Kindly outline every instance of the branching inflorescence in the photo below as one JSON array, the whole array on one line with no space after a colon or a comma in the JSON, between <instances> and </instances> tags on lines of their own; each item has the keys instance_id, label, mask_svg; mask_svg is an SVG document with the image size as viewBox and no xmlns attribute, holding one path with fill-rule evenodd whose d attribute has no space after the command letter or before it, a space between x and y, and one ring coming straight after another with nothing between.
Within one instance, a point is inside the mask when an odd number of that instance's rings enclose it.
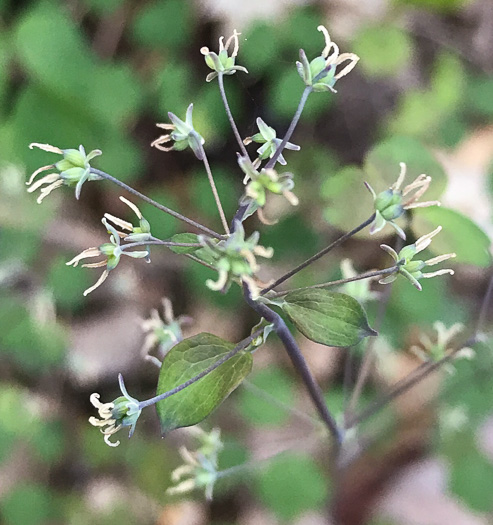
<instances>
[{"instance_id":1,"label":"branching inflorescence","mask_svg":"<svg viewBox=\"0 0 493 525\"><path fill-rule=\"evenodd\" d=\"M242 139L228 104L223 77L248 70L236 64L239 51L239 33L235 31L226 42L220 37L218 54L204 47L200 50L212 72L207 75L207 83L217 79L226 112L238 143L238 165L244 176L245 191L238 199L238 211L228 224L206 155L204 138L194 127L192 119L193 104L189 105L184 121L169 112L170 124L156 124L167 132L152 142L152 146L162 151L191 149L199 161L203 162L225 233L221 234L155 202L106 173L91 167L90 162L102 152L95 150L86 155L84 148L63 150L50 145L34 143L29 146L63 156L62 160L36 170L27 183L31 192L41 188L39 203L53 190L64 185L74 187L77 200L85 181L109 180L194 228L199 234L188 233L187 242L175 238L161 240L151 236L152 227L134 203L123 197L119 197L136 214L136 225L108 213L101 220L109 235L109 242L85 250L66 264L76 266L85 258L102 257L100 261L82 266L105 269L95 284L85 291L84 296L100 286L117 266L122 255L150 262L151 246L165 246L179 255L185 255L217 271L217 280L208 279L204 285L225 294L231 285L239 285L243 290L245 301L262 319L250 336L235 346L207 333L184 339L180 326L189 319L174 318L169 300L164 301L164 322L156 311L142 325L147 335L142 354L162 370L155 398L140 402L127 394L121 375L119 379L122 395L110 403L100 403L98 394L91 395L91 402L98 410L100 418L90 417L90 423L101 428L108 445L117 446L108 439L123 427L129 426L131 436L143 408L157 404L163 430L196 424L209 415L247 375L251 367L251 352L263 344L270 333L276 333L301 376L319 414L334 442L336 452L344 445L344 432L331 413L294 337L284 321L287 316L306 336L330 346L350 346L362 338L375 335L359 302L348 294L324 290L329 287L379 277L381 285L389 283L401 275L421 291L420 279L454 273L449 268L423 274L423 268L451 259L455 254L440 255L424 261L413 258L429 246L440 227L397 252L387 244L381 246L393 259L393 266L360 274L352 270L344 279L291 290L275 291L278 286L368 226L372 235L390 224L404 240L406 232L394 222L413 208L438 205L438 201L418 202L431 183L431 177L422 174L402 189L407 167L401 162L401 172L395 184L377 194L367 183L374 200L372 210L369 205L368 219L307 260L269 284L262 283L258 276L260 268L258 258L271 258L274 249L259 245L259 232L245 235L244 220L256 212L265 224L263 209L273 194L283 196L293 207L299 203L294 193L294 175L289 172L278 174L276 164L285 165L284 150L297 151L301 147L289 142L308 98L313 92L335 92L334 85L355 67L359 58L351 53L341 53L324 26L318 26L325 38L325 44L319 56L309 62L303 49L296 65L305 87L299 106L287 131L282 139L261 118L257 118L258 134ZM218 433L210 443L201 433L202 447L197 454L182 450L185 465L174 471L173 480L179 484L171 492L179 493L202 486L210 498L217 473ZM169 365L177 353L206 345L212 357L179 377L180 381L168 377ZM224 386L215 399L202 403L207 393L201 390L214 373ZM197 408L195 420L177 411L172 399L180 399L181 406L186 406L188 397ZM261 144L253 162L245 146L252 143ZM54 171L35 182L37 174L49 170ZM366 288L364 297L372 297L373 292ZM159 348L155 357L148 354L155 347Z\"/></svg>"}]
</instances>

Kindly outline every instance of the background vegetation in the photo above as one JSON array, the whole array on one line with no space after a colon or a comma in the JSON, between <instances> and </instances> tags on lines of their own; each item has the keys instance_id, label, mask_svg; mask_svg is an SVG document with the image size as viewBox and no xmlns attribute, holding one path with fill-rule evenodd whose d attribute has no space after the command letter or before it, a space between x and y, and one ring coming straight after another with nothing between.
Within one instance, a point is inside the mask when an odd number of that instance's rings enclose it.
<instances>
[{"instance_id":1,"label":"background vegetation","mask_svg":"<svg viewBox=\"0 0 493 525\"><path fill-rule=\"evenodd\" d=\"M455 374L438 374L365 425L363 432L372 437L373 447L343 473L337 485L326 474L326 443L305 415L314 413L279 345L274 340L258 353L250 387L241 387L203 427L220 426L226 447L220 458L222 468L253 462L257 468L223 479L210 506L197 494L189 501L164 496L172 471L179 463L178 446L191 440L184 430L162 440L152 410L145 412L132 439L110 450L87 420L93 411L88 396L96 390L106 401L117 396L117 372L124 373L130 393L140 399L153 395L158 371L139 356L144 336L139 323L167 295L177 311L195 319L186 336L206 330L236 342L256 320L233 287L225 297L203 286L211 271L165 251L153 250L153 264L148 266L124 260L105 285L86 299L81 294L95 279L92 270L68 268L64 263L84 248L101 243L106 234L98 221L105 211L121 217L128 212L118 199L119 189L104 182L85 185L78 204L70 191L58 191L39 206L25 190L26 175L47 162L45 153L26 149L31 141L104 151L94 164L159 201L217 228L218 218L203 168L190 153L161 153L148 147L170 110L181 117L192 100L195 126L204 137L226 213L232 216L242 187L233 140L215 83L205 84L207 69L198 50L205 44L215 50L217 37L235 27L242 32L239 63L250 71L227 79L226 88L243 137L253 134L258 115L283 134L304 88L293 64L302 46L310 57L319 54L324 42L315 27L324 22L342 48L362 57L355 71L337 84L338 95L313 94L293 140L303 148L299 153L286 152L301 204L297 209L277 207L266 212L282 218L276 226L262 229L261 244L275 247L274 266L288 269L370 215L371 198L361 183L363 177L382 189L398 176L398 161L406 161L412 178L423 172L433 176L432 199L440 196L445 208L424 210L412 217L415 236L431 231L430 225L442 224L444 231L432 246L440 253L457 251L456 277L427 280L421 294L400 279L393 287L377 347L378 368L365 395L365 402L419 364L409 349L423 331L431 336L433 322L473 324L491 272L488 235L492 235L493 145L493 12L490 0L396 0L385 2L319 1L300 8L283 1L275 14L258 9L247 21L240 2L230 2L231 7L181 0L132 1L128 0L0 0L0 521L9 525L73 524L80 525L209 523L214 524L326 523L329 507L342 523L485 523L493 517L492 356L490 343L478 347L476 360L457 363ZM299 286L338 277L340 258L350 257L360 272L387 263L377 243L363 234L292 281ZM321 347L300 338L303 350L327 393L331 410L341 412L344 401L343 378L347 352ZM140 207L159 238L183 231L175 220L144 204ZM356 348L345 371L356 371L363 348ZM378 301L368 302L369 316L374 321ZM393 490L398 475L400 492Z\"/></svg>"}]
</instances>

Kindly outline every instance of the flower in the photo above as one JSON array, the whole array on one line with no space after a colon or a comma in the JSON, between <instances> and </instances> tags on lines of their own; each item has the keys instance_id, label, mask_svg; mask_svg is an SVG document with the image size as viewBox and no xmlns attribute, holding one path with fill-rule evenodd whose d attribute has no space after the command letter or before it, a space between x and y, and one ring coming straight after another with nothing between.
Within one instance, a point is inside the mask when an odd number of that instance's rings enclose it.
<instances>
[{"instance_id":1,"label":"flower","mask_svg":"<svg viewBox=\"0 0 493 525\"><path fill-rule=\"evenodd\" d=\"M171 478L174 483L179 483L175 486L167 489L166 494L171 495L180 494L190 492L197 488L205 488L205 494L208 501L212 499L214 485L218 477L218 455L223 447L219 429L214 429L208 433L205 432L198 427L192 427L188 430L193 432L200 443L199 447L195 452L191 452L184 446L179 449L180 455L185 463L177 468L171 473Z\"/></svg>"},{"instance_id":2,"label":"flower","mask_svg":"<svg viewBox=\"0 0 493 525\"><path fill-rule=\"evenodd\" d=\"M101 396L97 393L93 393L90 397L90 401L98 410L100 420L92 415L89 419L89 423L94 426L99 427L104 435L104 440L107 445L114 447L119 445L121 441L113 442L110 441L110 436L116 433L123 427L130 426L129 439L133 435L137 421L142 411L139 401L129 395L125 387L122 375L119 373L119 385L123 395L117 398L112 403L101 403L99 400Z\"/></svg>"},{"instance_id":3,"label":"flower","mask_svg":"<svg viewBox=\"0 0 493 525\"><path fill-rule=\"evenodd\" d=\"M297 69L306 86L312 86L313 91L320 92L328 91L337 92L334 88L335 83L341 78L349 73L355 66L360 59L356 54L348 53L339 54L339 48L331 39L327 29L321 25L316 28L323 33L325 38L325 47L320 56L309 62L304 51L300 50L300 61L296 62ZM338 66L346 61L350 61L343 69L338 72L336 70Z\"/></svg>"},{"instance_id":4,"label":"flower","mask_svg":"<svg viewBox=\"0 0 493 525\"><path fill-rule=\"evenodd\" d=\"M187 316L181 316L175 319L171 301L166 297L162 299L164 323L161 318L157 309L151 310L150 318L142 321L141 326L143 331L147 333L142 349L142 354L146 360L152 361L160 367L164 358L171 348L183 339L183 336L181 327L192 322L191 318ZM149 355L149 353L157 344L159 349L159 358Z\"/></svg>"},{"instance_id":5,"label":"flower","mask_svg":"<svg viewBox=\"0 0 493 525\"><path fill-rule=\"evenodd\" d=\"M31 187L26 191L31 192L41 188L41 192L37 200L38 204L55 189L63 185L71 187L75 187L75 198L79 199L82 186L86 181L100 180L103 178L91 172L91 167L89 163L93 158L102 154L101 150L92 150L87 156L84 148L81 144L78 150L74 149L69 149L63 150L48 144L32 143L28 146L31 150L35 147L45 151L58 154L63 155L63 159L56 163L41 167L33 173L26 184ZM57 172L51 173L34 182L34 180L38 174L50 170L57 170ZM49 184L43 188L40 187Z\"/></svg>"},{"instance_id":6,"label":"flower","mask_svg":"<svg viewBox=\"0 0 493 525\"><path fill-rule=\"evenodd\" d=\"M244 182L246 184L245 193L241 200L241 205L250 204L249 209L245 216L247 217L256 211L260 211L266 204L267 191L279 195L283 195L290 204L294 206L298 205L298 199L291 190L294 188L293 174L287 172L280 175L273 169L263 169L259 172L250 161L247 157L238 156L238 163L243 172L245 173Z\"/></svg>"},{"instance_id":7,"label":"flower","mask_svg":"<svg viewBox=\"0 0 493 525\"><path fill-rule=\"evenodd\" d=\"M432 178L424 174L419 175L412 183L408 185L402 190L400 189L406 175L406 163L400 162L400 173L397 180L389 189L382 192L377 195L371 186L365 181L366 188L371 192L374 200L375 218L370 227L370 234L374 234L382 230L387 223L393 227L401 238L406 239L404 231L393 221L403 215L406 210L434 206L440 206L440 202L436 201L418 202L430 185Z\"/></svg>"},{"instance_id":8,"label":"flower","mask_svg":"<svg viewBox=\"0 0 493 525\"><path fill-rule=\"evenodd\" d=\"M223 42L225 37L221 36L219 39L219 53L211 52L208 47L202 47L200 51L205 57L205 61L209 68L213 70L213 72L208 74L205 81L209 82L216 78L220 74L232 75L237 71L242 71L248 74L248 70L244 67L235 65L235 60L239 50L239 43L238 36L242 33L238 33L235 28L232 36L228 38L225 45ZM233 51L230 57L229 53L229 49L232 43L233 45Z\"/></svg>"},{"instance_id":9,"label":"flower","mask_svg":"<svg viewBox=\"0 0 493 525\"><path fill-rule=\"evenodd\" d=\"M432 238L442 230L442 226L438 226L434 231L419 238L414 244L406 246L398 253L389 246L382 244L381 248L389 254L394 260L398 268L395 273L385 277L378 282L382 284L387 284L394 281L399 273L406 277L420 292L422 288L418 281L422 278L429 278L441 275L448 274L453 275L454 271L450 269L444 269L429 273L423 273L422 270L427 266L431 266L452 258L456 256L455 252L435 257L426 261L419 260L415 261L413 259L415 255L427 248L430 245Z\"/></svg>"},{"instance_id":10,"label":"flower","mask_svg":"<svg viewBox=\"0 0 493 525\"><path fill-rule=\"evenodd\" d=\"M110 235L110 242L97 247L92 247L85 250L65 264L76 267L82 259L104 256L104 260L94 263L87 263L82 265L82 267L93 268L106 267L96 284L84 291L84 296L86 296L97 288L105 281L108 276L110 271L118 265L121 255L126 255L133 258L149 258L149 250L141 251L125 251L125 246L121 248L120 241L120 236L114 227L110 225L104 217L102 221Z\"/></svg>"},{"instance_id":11,"label":"flower","mask_svg":"<svg viewBox=\"0 0 493 525\"><path fill-rule=\"evenodd\" d=\"M464 325L457 323L448 328L442 322L438 321L433 324L433 327L436 332L436 337L434 342L427 334L421 334L419 338L420 346L415 345L411 346L410 351L416 355L421 360L425 362L436 362L441 360L453 353L455 359L470 359L474 358L475 354L474 350L468 347L462 347L459 351L455 351L451 346L451 342L455 339L457 335L464 331ZM449 373L452 373L456 370L452 367L448 366L446 368Z\"/></svg>"},{"instance_id":12,"label":"flower","mask_svg":"<svg viewBox=\"0 0 493 525\"><path fill-rule=\"evenodd\" d=\"M151 239L150 225L149 222L145 219L137 206L122 196L118 198L133 210L139 220L139 226L134 226L130 223L114 216L108 213L104 213L104 217L123 229L131 232L130 234L118 231L117 232L122 239L128 242L142 242Z\"/></svg>"},{"instance_id":13,"label":"flower","mask_svg":"<svg viewBox=\"0 0 493 525\"><path fill-rule=\"evenodd\" d=\"M226 292L229 288L232 282L239 279L246 283L250 288L253 296L257 297L258 293L258 288L253 277L257 271L258 267L255 256L270 258L273 254L273 249L263 247L258 245L259 236L259 232L254 232L249 238L245 239L245 232L241 222L235 221L234 232L230 234L226 240L222 240L218 242L202 235L198 236L199 241L204 247L213 260L213 264L219 272L217 283L211 280L206 280L206 285L212 290Z\"/></svg>"},{"instance_id":14,"label":"flower","mask_svg":"<svg viewBox=\"0 0 493 525\"><path fill-rule=\"evenodd\" d=\"M253 164L254 168L258 168L262 160L274 157L276 151L282 142L282 140L276 137L276 133L275 129L269 126L259 117L256 121L260 132L250 137L245 138L243 142L246 146L252 142L260 143L264 145L257 149L258 157ZM287 142L284 149L295 151L300 151L300 146ZM279 154L277 161L282 165L287 165L286 161L282 154Z\"/></svg>"},{"instance_id":15,"label":"flower","mask_svg":"<svg viewBox=\"0 0 493 525\"><path fill-rule=\"evenodd\" d=\"M173 150L181 151L190 146L196 156L199 160L203 160L203 149L202 147L205 142L202 136L194 129L192 119L193 103L188 106L185 122L171 112L167 113L173 124L167 124L159 123L155 126L172 132L161 136L152 142L151 146L166 152ZM170 147L162 146L170 141L175 143Z\"/></svg>"}]
</instances>

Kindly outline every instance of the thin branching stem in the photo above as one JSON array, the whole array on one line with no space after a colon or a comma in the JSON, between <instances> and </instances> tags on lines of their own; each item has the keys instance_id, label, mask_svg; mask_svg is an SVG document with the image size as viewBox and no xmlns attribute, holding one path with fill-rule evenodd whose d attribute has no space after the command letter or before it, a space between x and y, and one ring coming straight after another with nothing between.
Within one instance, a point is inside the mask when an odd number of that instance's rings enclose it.
<instances>
[{"instance_id":1,"label":"thin branching stem","mask_svg":"<svg viewBox=\"0 0 493 525\"><path fill-rule=\"evenodd\" d=\"M276 333L280 339L294 366L300 375L317 410L322 420L334 439L338 448L341 445L343 437L341 432L334 418L328 408L319 385L315 380L297 343L281 316L267 306L252 299L250 292L246 284L244 284L244 297L249 306L268 322L273 324Z\"/></svg>"},{"instance_id":2,"label":"thin branching stem","mask_svg":"<svg viewBox=\"0 0 493 525\"><path fill-rule=\"evenodd\" d=\"M155 240L142 241L131 243L121 245L121 249L124 250L141 246L153 245L157 245L169 247L197 247L199 248L203 246L198 243L182 243L170 241L165 241L154 239Z\"/></svg>"},{"instance_id":3,"label":"thin branching stem","mask_svg":"<svg viewBox=\"0 0 493 525\"><path fill-rule=\"evenodd\" d=\"M199 148L201 152L203 161L215 201L221 220L225 232L229 235L230 231L220 199L215 183L210 166L207 156L203 147L199 141Z\"/></svg>"},{"instance_id":4,"label":"thin branching stem","mask_svg":"<svg viewBox=\"0 0 493 525\"><path fill-rule=\"evenodd\" d=\"M280 292L271 292L268 297L271 298L275 298L284 296L292 292L294 292L312 289L321 289L344 284L356 281L382 276L388 275L396 272L399 268L398 266L394 266L385 269L368 272L354 276L349 278L337 280L310 286L297 288Z\"/></svg>"},{"instance_id":5,"label":"thin branching stem","mask_svg":"<svg viewBox=\"0 0 493 525\"><path fill-rule=\"evenodd\" d=\"M367 343L364 353L362 363L357 375L355 384L348 404L344 414L344 420L345 424L355 412L357 408L359 400L361 396L373 366L376 348L377 338L370 338ZM375 324L375 329L379 331L383 323L387 310L392 291L392 283L385 290L379 302ZM398 253L403 245L403 240L398 237L395 248Z\"/></svg>"},{"instance_id":6,"label":"thin branching stem","mask_svg":"<svg viewBox=\"0 0 493 525\"><path fill-rule=\"evenodd\" d=\"M320 420L309 415L304 412L293 407L283 402L268 392L260 388L254 384L250 382L245 380L242 384L243 387L250 391L254 394L275 406L288 413L300 419L310 423L315 426L321 425L323 424Z\"/></svg>"},{"instance_id":7,"label":"thin branching stem","mask_svg":"<svg viewBox=\"0 0 493 525\"><path fill-rule=\"evenodd\" d=\"M302 113L307 100L313 88L310 86L306 86L301 97L299 104L288 129L281 143L275 152L273 157L265 164L265 169L269 169L274 167L278 159L285 147L287 143L290 139L297 125Z\"/></svg>"},{"instance_id":8,"label":"thin branching stem","mask_svg":"<svg viewBox=\"0 0 493 525\"><path fill-rule=\"evenodd\" d=\"M229 105L226 94L224 86L224 82L223 73L219 72L218 75L218 80L219 88L220 92L227 115L229 121L234 134L241 151L242 155L246 157L246 158L250 158L237 127Z\"/></svg>"},{"instance_id":9,"label":"thin branching stem","mask_svg":"<svg viewBox=\"0 0 493 525\"><path fill-rule=\"evenodd\" d=\"M385 393L374 401L366 408L356 416L348 418L346 428L348 429L353 427L368 419L380 410L411 389L432 373L438 370L445 364L452 360L457 353L463 348L471 346L482 340L483 327L486 317L486 313L493 297L493 276L492 276L482 302L480 313L475 329L474 333L466 342L450 352L445 356L439 360L433 363L423 363L406 377L399 381L391 388L389 392Z\"/></svg>"},{"instance_id":10,"label":"thin branching stem","mask_svg":"<svg viewBox=\"0 0 493 525\"><path fill-rule=\"evenodd\" d=\"M200 373L169 391L163 393L147 400L139 402L139 409L145 408L174 395L200 380L212 372L237 354L245 349L252 341L263 333L263 328L260 328L239 343L229 352L217 361L212 364Z\"/></svg>"},{"instance_id":11,"label":"thin branching stem","mask_svg":"<svg viewBox=\"0 0 493 525\"><path fill-rule=\"evenodd\" d=\"M100 170L91 167L91 172L118 185L130 193L136 196L160 210L188 224L212 237L219 239L224 239L225 237L195 221L157 202L131 187L114 177Z\"/></svg>"},{"instance_id":12,"label":"thin branching stem","mask_svg":"<svg viewBox=\"0 0 493 525\"><path fill-rule=\"evenodd\" d=\"M311 264L319 259L363 229L373 222L375 216L375 212L367 220L349 232L341 236L328 246L279 278L273 283L265 288L260 293L263 295L272 290Z\"/></svg>"}]
</instances>

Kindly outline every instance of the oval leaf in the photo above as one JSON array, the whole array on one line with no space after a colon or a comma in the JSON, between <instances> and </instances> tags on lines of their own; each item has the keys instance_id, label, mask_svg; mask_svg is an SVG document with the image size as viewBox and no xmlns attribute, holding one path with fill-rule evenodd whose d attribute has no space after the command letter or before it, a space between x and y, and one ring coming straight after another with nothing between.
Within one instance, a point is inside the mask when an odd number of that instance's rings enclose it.
<instances>
[{"instance_id":1,"label":"oval leaf","mask_svg":"<svg viewBox=\"0 0 493 525\"><path fill-rule=\"evenodd\" d=\"M369 325L365 311L355 299L345 294L318 289L311 289L292 292L285 296L282 308L301 333L311 340L329 346L344 347L356 345L362 338L378 334Z\"/></svg>"},{"instance_id":2,"label":"oval leaf","mask_svg":"<svg viewBox=\"0 0 493 525\"><path fill-rule=\"evenodd\" d=\"M243 380L251 370L253 358L250 353L242 351L210 373L195 383L174 395L161 401L156 404L157 411L163 435L172 430L197 424L205 418L225 400L229 395ZM184 340L172 348L165 358L162 365L157 390L157 396L170 390L193 378L231 351L235 345L211 334L203 333Z\"/></svg>"},{"instance_id":3,"label":"oval leaf","mask_svg":"<svg viewBox=\"0 0 493 525\"><path fill-rule=\"evenodd\" d=\"M486 233L469 218L454 210L442 207L432 207L416 210L412 225L413 232L419 237L430 232L440 225L444 228L433 240L428 249L435 255L438 255L455 252L457 257L450 262L476 265L480 267L486 267L490 265L491 261L489 250L491 242Z\"/></svg>"}]
</instances>

